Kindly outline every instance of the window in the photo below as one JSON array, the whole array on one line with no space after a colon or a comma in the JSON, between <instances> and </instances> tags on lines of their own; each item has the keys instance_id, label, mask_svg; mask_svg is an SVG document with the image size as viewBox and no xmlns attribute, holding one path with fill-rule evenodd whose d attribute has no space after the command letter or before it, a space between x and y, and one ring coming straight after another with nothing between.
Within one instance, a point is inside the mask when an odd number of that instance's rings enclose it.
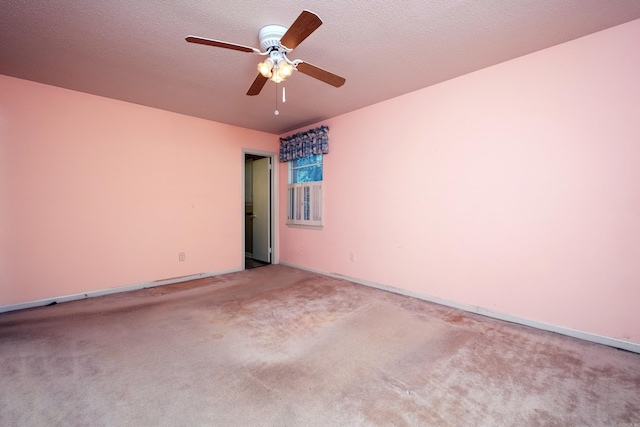
<instances>
[{"instance_id":1,"label":"window","mask_svg":"<svg viewBox=\"0 0 640 427\"><path fill-rule=\"evenodd\" d=\"M316 154L310 156L299 158L289 161L288 212L287 223L292 225L313 226L322 226L322 190L323 168L323 154Z\"/></svg>"}]
</instances>

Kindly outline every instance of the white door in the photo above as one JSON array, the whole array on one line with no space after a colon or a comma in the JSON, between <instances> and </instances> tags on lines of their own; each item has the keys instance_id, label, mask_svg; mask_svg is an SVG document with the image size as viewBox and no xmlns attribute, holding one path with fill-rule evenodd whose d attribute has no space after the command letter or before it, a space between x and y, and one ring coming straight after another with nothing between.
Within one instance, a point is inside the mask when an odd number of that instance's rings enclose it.
<instances>
[{"instance_id":1,"label":"white door","mask_svg":"<svg viewBox=\"0 0 640 427\"><path fill-rule=\"evenodd\" d=\"M270 172L269 168L270 164L270 158L262 158L253 162L253 227L253 259L265 262L271 262L270 251Z\"/></svg>"}]
</instances>

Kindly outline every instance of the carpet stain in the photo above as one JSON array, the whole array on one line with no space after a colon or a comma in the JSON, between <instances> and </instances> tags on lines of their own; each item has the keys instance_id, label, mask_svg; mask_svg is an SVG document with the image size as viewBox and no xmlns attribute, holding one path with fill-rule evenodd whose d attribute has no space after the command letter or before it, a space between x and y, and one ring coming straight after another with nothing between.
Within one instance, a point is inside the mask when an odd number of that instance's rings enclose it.
<instances>
[{"instance_id":1,"label":"carpet stain","mask_svg":"<svg viewBox=\"0 0 640 427\"><path fill-rule=\"evenodd\" d=\"M467 326L474 325L475 321L472 319L460 313L456 314L455 314L444 317L443 320L451 324L458 325L463 325Z\"/></svg>"}]
</instances>

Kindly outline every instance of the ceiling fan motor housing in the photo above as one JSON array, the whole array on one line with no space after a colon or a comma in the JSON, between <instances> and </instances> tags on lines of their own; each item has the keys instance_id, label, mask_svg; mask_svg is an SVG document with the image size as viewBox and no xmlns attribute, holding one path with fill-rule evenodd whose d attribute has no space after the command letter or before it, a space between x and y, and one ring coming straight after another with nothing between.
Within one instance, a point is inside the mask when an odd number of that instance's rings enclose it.
<instances>
[{"instance_id":1,"label":"ceiling fan motor housing","mask_svg":"<svg viewBox=\"0 0 640 427\"><path fill-rule=\"evenodd\" d=\"M279 45L280 40L287 30L285 27L277 25L268 25L263 27L259 31L259 38L261 50L266 52L275 48L279 48L280 44Z\"/></svg>"}]
</instances>

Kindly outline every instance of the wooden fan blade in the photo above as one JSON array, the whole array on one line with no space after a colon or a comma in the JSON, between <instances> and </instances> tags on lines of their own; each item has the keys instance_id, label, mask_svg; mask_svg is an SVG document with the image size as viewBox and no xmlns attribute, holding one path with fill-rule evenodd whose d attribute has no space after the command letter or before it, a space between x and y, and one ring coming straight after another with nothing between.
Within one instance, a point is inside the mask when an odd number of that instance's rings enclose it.
<instances>
[{"instance_id":1,"label":"wooden fan blade","mask_svg":"<svg viewBox=\"0 0 640 427\"><path fill-rule=\"evenodd\" d=\"M217 47L235 50L243 52L252 53L260 53L260 50L252 47L231 43L217 40L204 38L195 36L189 36L185 38L187 42Z\"/></svg>"},{"instance_id":2,"label":"wooden fan blade","mask_svg":"<svg viewBox=\"0 0 640 427\"><path fill-rule=\"evenodd\" d=\"M297 70L309 76L322 81L335 87L341 87L346 82L345 78L337 75L318 67L308 63L304 62L300 62L296 67Z\"/></svg>"},{"instance_id":3,"label":"wooden fan blade","mask_svg":"<svg viewBox=\"0 0 640 427\"><path fill-rule=\"evenodd\" d=\"M302 12L281 38L280 43L288 49L294 49L305 39L312 33L322 24L322 20L314 13L306 10L303 10Z\"/></svg>"},{"instance_id":4,"label":"wooden fan blade","mask_svg":"<svg viewBox=\"0 0 640 427\"><path fill-rule=\"evenodd\" d=\"M268 78L263 76L262 74L258 73L258 74L247 93L247 95L252 96L258 95L261 91L268 79Z\"/></svg>"}]
</instances>

